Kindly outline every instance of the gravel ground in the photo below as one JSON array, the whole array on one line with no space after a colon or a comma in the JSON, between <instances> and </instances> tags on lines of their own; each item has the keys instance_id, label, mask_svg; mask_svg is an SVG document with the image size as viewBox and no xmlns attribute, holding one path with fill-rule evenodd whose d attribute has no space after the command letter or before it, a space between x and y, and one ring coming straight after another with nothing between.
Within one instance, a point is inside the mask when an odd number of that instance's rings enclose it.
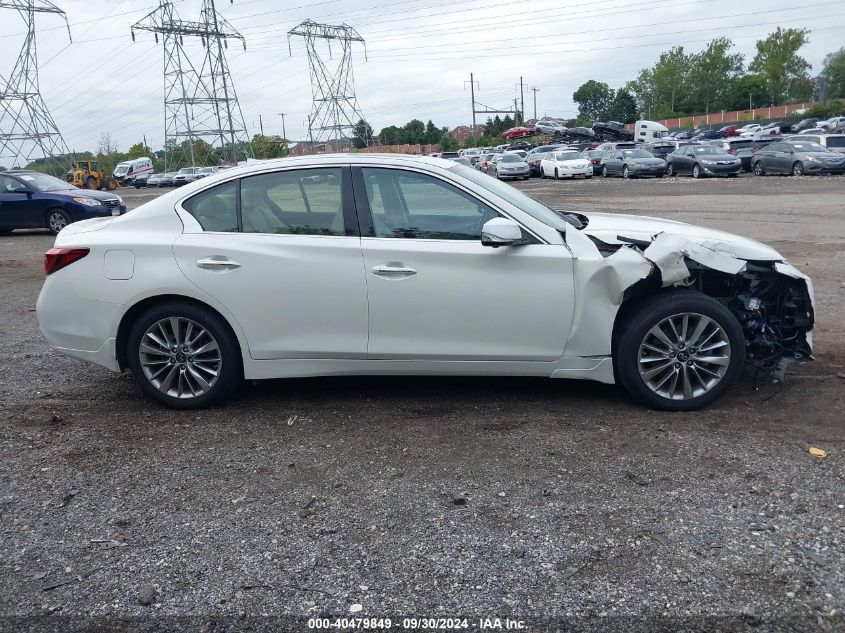
<instances>
[{"instance_id":1,"label":"gravel ground","mask_svg":"<svg viewBox=\"0 0 845 633\"><path fill-rule=\"evenodd\" d=\"M787 384L754 390L748 378L709 411L673 414L643 409L611 385L525 379L352 378L274 381L248 386L225 408L185 413L164 410L143 397L130 379L52 353L37 330L34 308L42 277L40 259L53 240L43 232L16 233L0 241L0 631L241 630L308 630L306 618L327 616L389 618L401 629L403 617L466 617L468 630L481 630L480 618L509 618L530 623L530 630L842 631L845 600L843 460L845 407L845 178L741 178L736 180L532 181L516 185L557 208L650 214L735 231L769 243L815 279L817 297L816 362L790 368ZM131 208L156 194L129 190L124 195ZM829 451L825 460L808 455L811 445Z\"/></svg>"}]
</instances>

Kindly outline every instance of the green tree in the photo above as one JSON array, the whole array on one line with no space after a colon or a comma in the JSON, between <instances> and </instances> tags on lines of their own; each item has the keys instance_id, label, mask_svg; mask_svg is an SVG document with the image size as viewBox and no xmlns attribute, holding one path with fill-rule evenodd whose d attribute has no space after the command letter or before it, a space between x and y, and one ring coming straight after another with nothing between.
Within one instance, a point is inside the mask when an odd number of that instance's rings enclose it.
<instances>
[{"instance_id":1,"label":"green tree","mask_svg":"<svg viewBox=\"0 0 845 633\"><path fill-rule=\"evenodd\" d=\"M130 147L130 148L126 155L127 160L133 160L142 157L151 157L153 153L152 149L147 146L142 142L138 142Z\"/></svg>"},{"instance_id":2,"label":"green tree","mask_svg":"<svg viewBox=\"0 0 845 633\"><path fill-rule=\"evenodd\" d=\"M395 126L389 126L382 129L378 135L379 141L382 145L394 145L400 143L400 129Z\"/></svg>"},{"instance_id":3,"label":"green tree","mask_svg":"<svg viewBox=\"0 0 845 633\"><path fill-rule=\"evenodd\" d=\"M754 74L745 74L737 79L733 84L730 91L726 97L724 109L729 110L741 110L764 107L770 103L768 99L764 80L761 76Z\"/></svg>"},{"instance_id":4,"label":"green tree","mask_svg":"<svg viewBox=\"0 0 845 633\"><path fill-rule=\"evenodd\" d=\"M690 74L693 63L694 56L686 54L682 46L676 46L667 51L663 52L649 74L653 102L654 114L655 118L668 118L684 111L685 102L690 86Z\"/></svg>"},{"instance_id":5,"label":"green tree","mask_svg":"<svg viewBox=\"0 0 845 633\"><path fill-rule=\"evenodd\" d=\"M638 111L642 113L647 119L654 119L657 111L657 105L658 99L654 87L653 74L651 69L642 69L636 79L629 82L625 85L624 89L634 96Z\"/></svg>"},{"instance_id":6,"label":"green tree","mask_svg":"<svg viewBox=\"0 0 845 633\"><path fill-rule=\"evenodd\" d=\"M573 94L573 101L579 105L579 120L589 120L593 121L602 120L606 120L614 98L614 91L605 83L589 80L580 86Z\"/></svg>"},{"instance_id":7,"label":"green tree","mask_svg":"<svg viewBox=\"0 0 845 633\"><path fill-rule=\"evenodd\" d=\"M403 127L403 143L416 144L425 142L425 125L421 120L413 119Z\"/></svg>"},{"instance_id":8,"label":"green tree","mask_svg":"<svg viewBox=\"0 0 845 633\"><path fill-rule=\"evenodd\" d=\"M828 97L833 99L845 97L845 46L825 57L820 75L820 79L826 83Z\"/></svg>"},{"instance_id":9,"label":"green tree","mask_svg":"<svg viewBox=\"0 0 845 633\"><path fill-rule=\"evenodd\" d=\"M812 84L809 76L810 64L797 53L808 41L806 29L784 29L780 27L765 39L757 41L756 46L757 53L749 66L749 70L761 76L771 105L781 104L796 99L806 98L812 90Z\"/></svg>"},{"instance_id":10,"label":"green tree","mask_svg":"<svg viewBox=\"0 0 845 633\"><path fill-rule=\"evenodd\" d=\"M353 138L352 138L354 147L360 149L369 146L372 142L374 136L372 127L364 120L360 119L354 127Z\"/></svg>"},{"instance_id":11,"label":"green tree","mask_svg":"<svg viewBox=\"0 0 845 633\"><path fill-rule=\"evenodd\" d=\"M632 123L636 121L637 117L637 105L635 100L631 93L624 88L620 88L616 93L608 114L608 119L623 123Z\"/></svg>"},{"instance_id":12,"label":"green tree","mask_svg":"<svg viewBox=\"0 0 845 633\"><path fill-rule=\"evenodd\" d=\"M439 141L441 151L454 151L458 149L458 141L448 133L444 133L441 137Z\"/></svg>"},{"instance_id":13,"label":"green tree","mask_svg":"<svg viewBox=\"0 0 845 633\"><path fill-rule=\"evenodd\" d=\"M283 157L287 155L287 150L284 140L281 136L277 135L266 136L259 134L255 134L252 139L252 151L256 159L270 159Z\"/></svg>"},{"instance_id":14,"label":"green tree","mask_svg":"<svg viewBox=\"0 0 845 633\"><path fill-rule=\"evenodd\" d=\"M713 40L706 46L704 50L692 56L689 74L690 93L692 98L688 109L706 113L715 112L724 108L728 96L731 92L735 83L742 74L744 58L742 54L730 52L733 47L732 41L724 36Z\"/></svg>"},{"instance_id":15,"label":"green tree","mask_svg":"<svg viewBox=\"0 0 845 633\"><path fill-rule=\"evenodd\" d=\"M434 124L432 120L429 120L425 126L424 139L425 144L435 144L439 141L441 136L441 132L439 128Z\"/></svg>"}]
</instances>

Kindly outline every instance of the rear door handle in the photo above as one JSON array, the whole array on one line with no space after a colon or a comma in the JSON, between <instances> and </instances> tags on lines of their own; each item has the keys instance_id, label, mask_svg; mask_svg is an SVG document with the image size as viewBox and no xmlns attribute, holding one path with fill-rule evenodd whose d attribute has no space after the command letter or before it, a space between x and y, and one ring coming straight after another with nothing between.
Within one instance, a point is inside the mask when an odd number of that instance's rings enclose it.
<instances>
[{"instance_id":1,"label":"rear door handle","mask_svg":"<svg viewBox=\"0 0 845 633\"><path fill-rule=\"evenodd\" d=\"M377 275L384 277L402 277L415 275L418 272L412 268L400 265L377 265L372 268L372 272Z\"/></svg>"},{"instance_id":2,"label":"rear door handle","mask_svg":"<svg viewBox=\"0 0 845 633\"><path fill-rule=\"evenodd\" d=\"M241 267L240 263L225 257L214 256L206 258L203 258L196 261L197 267L208 270L217 271L233 270Z\"/></svg>"}]
</instances>

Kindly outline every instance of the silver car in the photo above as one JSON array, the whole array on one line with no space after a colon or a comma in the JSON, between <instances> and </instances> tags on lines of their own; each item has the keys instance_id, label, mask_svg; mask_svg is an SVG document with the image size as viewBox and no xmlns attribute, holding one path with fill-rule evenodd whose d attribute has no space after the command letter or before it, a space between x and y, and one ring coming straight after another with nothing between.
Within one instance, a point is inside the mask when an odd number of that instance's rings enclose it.
<instances>
[{"instance_id":1,"label":"silver car","mask_svg":"<svg viewBox=\"0 0 845 633\"><path fill-rule=\"evenodd\" d=\"M519 178L525 180L529 178L529 166L527 160L518 153L508 153L501 156L493 165L496 177L500 179L510 178L515 179Z\"/></svg>"},{"instance_id":2,"label":"silver car","mask_svg":"<svg viewBox=\"0 0 845 633\"><path fill-rule=\"evenodd\" d=\"M535 132L553 136L561 136L567 131L567 127L558 121L551 119L540 119L535 125Z\"/></svg>"}]
</instances>

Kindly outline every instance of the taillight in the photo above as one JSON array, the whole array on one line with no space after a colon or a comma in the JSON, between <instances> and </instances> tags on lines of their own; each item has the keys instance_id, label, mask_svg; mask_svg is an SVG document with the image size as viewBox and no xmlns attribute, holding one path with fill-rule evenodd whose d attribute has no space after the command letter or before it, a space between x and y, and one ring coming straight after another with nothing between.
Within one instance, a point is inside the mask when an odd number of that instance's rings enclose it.
<instances>
[{"instance_id":1,"label":"taillight","mask_svg":"<svg viewBox=\"0 0 845 633\"><path fill-rule=\"evenodd\" d=\"M90 248L54 248L46 251L44 262L45 274L49 275L83 258L90 252Z\"/></svg>"}]
</instances>

